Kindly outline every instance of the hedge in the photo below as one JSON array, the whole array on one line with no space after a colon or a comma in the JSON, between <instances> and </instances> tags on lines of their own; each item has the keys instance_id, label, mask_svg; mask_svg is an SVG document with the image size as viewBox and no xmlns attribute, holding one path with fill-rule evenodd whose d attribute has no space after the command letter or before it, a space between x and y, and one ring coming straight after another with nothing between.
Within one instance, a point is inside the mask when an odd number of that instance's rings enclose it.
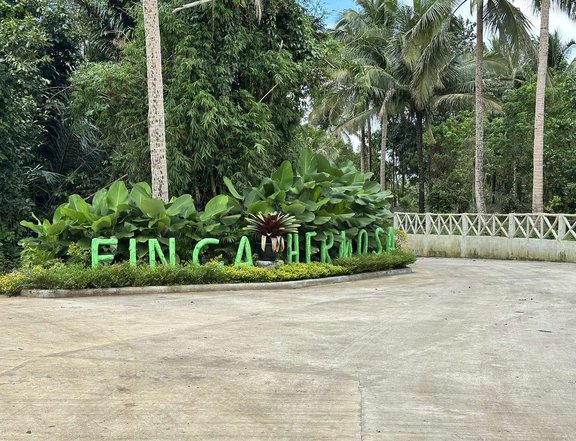
<instances>
[{"instance_id":1,"label":"hedge","mask_svg":"<svg viewBox=\"0 0 576 441\"><path fill-rule=\"evenodd\" d=\"M401 251L384 252L382 255L370 254L338 259L331 264L317 263L284 264L272 269L244 266L237 267L227 266L217 263L211 263L201 266L190 264L173 266L163 265L152 268L144 265L132 268L126 263L101 266L93 269L78 265L57 264L49 268L35 267L10 273L0 276L0 294L9 295L18 295L22 289L76 289L157 286L232 283L272 282L311 279L401 268L415 262L415 255Z\"/></svg>"}]
</instances>

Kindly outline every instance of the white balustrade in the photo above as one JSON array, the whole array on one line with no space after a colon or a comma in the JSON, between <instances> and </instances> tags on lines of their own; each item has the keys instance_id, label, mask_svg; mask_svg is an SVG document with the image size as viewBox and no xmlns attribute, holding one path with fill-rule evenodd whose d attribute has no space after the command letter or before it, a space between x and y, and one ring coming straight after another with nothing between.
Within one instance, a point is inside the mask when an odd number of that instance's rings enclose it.
<instances>
[{"instance_id":1,"label":"white balustrade","mask_svg":"<svg viewBox=\"0 0 576 441\"><path fill-rule=\"evenodd\" d=\"M396 212L394 216L394 226L408 234L423 235L437 235L479 237L485 236L492 237L531 239L542 239L564 241L576 241L576 214L481 214L473 213L451 214L425 213L410 213Z\"/></svg>"}]
</instances>

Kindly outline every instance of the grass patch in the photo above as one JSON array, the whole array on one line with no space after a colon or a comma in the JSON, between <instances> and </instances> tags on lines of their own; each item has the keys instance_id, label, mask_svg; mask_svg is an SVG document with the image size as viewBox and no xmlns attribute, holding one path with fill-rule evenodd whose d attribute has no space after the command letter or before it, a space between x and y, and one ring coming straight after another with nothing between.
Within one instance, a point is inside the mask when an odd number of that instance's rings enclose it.
<instances>
[{"instance_id":1,"label":"grass patch","mask_svg":"<svg viewBox=\"0 0 576 441\"><path fill-rule=\"evenodd\" d=\"M78 265L57 264L49 268L35 267L6 274L0 276L0 294L9 295L18 295L22 289L77 289L184 285L227 283L241 283L274 282L321 278L402 268L414 262L416 256L400 251L382 253L381 255L370 254L337 259L331 264L315 263L305 264L285 264L272 269L245 266L237 267L224 266L214 263L199 266L190 264L171 266L159 266L152 268L146 266L130 267L128 263L110 265L106 265L93 269Z\"/></svg>"}]
</instances>

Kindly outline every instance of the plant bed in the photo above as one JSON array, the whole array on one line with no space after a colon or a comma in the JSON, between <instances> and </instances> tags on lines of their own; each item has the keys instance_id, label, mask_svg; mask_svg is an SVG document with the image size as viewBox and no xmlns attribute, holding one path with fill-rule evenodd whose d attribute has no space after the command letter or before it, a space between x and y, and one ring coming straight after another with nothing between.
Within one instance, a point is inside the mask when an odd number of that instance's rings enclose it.
<instances>
[{"instance_id":1,"label":"plant bed","mask_svg":"<svg viewBox=\"0 0 576 441\"><path fill-rule=\"evenodd\" d=\"M17 295L24 289L31 290L58 290L62 289L73 290L133 287L203 285L240 283L267 283L317 279L404 268L415 261L415 255L400 251L395 251L376 255L363 255L339 259L332 264L319 263L301 264L285 264L272 269L267 269L248 266L223 266L217 263L201 266L189 264L173 266L164 265L153 268L146 266L131 267L127 264L104 265L93 269L77 265L58 264L49 268L35 267L0 276L0 294Z\"/></svg>"}]
</instances>

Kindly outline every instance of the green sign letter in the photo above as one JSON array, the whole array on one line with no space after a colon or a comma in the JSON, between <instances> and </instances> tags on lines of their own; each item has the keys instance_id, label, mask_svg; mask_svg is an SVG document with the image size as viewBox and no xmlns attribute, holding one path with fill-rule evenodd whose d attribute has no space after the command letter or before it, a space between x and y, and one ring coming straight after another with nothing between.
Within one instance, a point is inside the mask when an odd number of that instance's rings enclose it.
<instances>
[{"instance_id":1,"label":"green sign letter","mask_svg":"<svg viewBox=\"0 0 576 441\"><path fill-rule=\"evenodd\" d=\"M99 255L99 249L100 245L111 246L117 246L118 242L117 238L111 238L107 239L103 238L93 238L91 242L91 264L92 268L98 267L100 262L110 262L114 260L114 255L112 254Z\"/></svg>"},{"instance_id":2,"label":"green sign letter","mask_svg":"<svg viewBox=\"0 0 576 441\"><path fill-rule=\"evenodd\" d=\"M331 259L328 251L333 247L334 243L334 234L331 232L327 232L325 233L328 239L321 242L321 262L324 263L331 263L333 259Z\"/></svg>"},{"instance_id":3,"label":"green sign letter","mask_svg":"<svg viewBox=\"0 0 576 441\"><path fill-rule=\"evenodd\" d=\"M288 234L287 245L287 259L288 263L300 263L299 256L299 237L298 233Z\"/></svg>"},{"instance_id":4,"label":"green sign letter","mask_svg":"<svg viewBox=\"0 0 576 441\"><path fill-rule=\"evenodd\" d=\"M306 263L311 263L311 253L312 255L311 245L312 237L318 236L316 232L307 232L305 236L305 245Z\"/></svg>"},{"instance_id":5,"label":"green sign letter","mask_svg":"<svg viewBox=\"0 0 576 441\"><path fill-rule=\"evenodd\" d=\"M396 249L395 244L395 232L393 227L388 227L387 235L386 248L387 251L393 251Z\"/></svg>"},{"instance_id":6,"label":"green sign letter","mask_svg":"<svg viewBox=\"0 0 576 441\"><path fill-rule=\"evenodd\" d=\"M380 236L384 233L384 229L380 227L377 227L374 232L376 244L377 244L377 250L374 252L379 255L383 253L383 248Z\"/></svg>"},{"instance_id":7,"label":"green sign letter","mask_svg":"<svg viewBox=\"0 0 576 441\"><path fill-rule=\"evenodd\" d=\"M130 266L134 268L137 264L137 243L136 239L132 238L129 241L129 256Z\"/></svg>"},{"instance_id":8,"label":"green sign letter","mask_svg":"<svg viewBox=\"0 0 576 441\"><path fill-rule=\"evenodd\" d=\"M196 265L200 265L199 256L199 254L202 248L207 245L217 245L219 244L219 240L215 238L205 238L198 242L194 248L193 253L193 264Z\"/></svg>"},{"instance_id":9,"label":"green sign letter","mask_svg":"<svg viewBox=\"0 0 576 441\"><path fill-rule=\"evenodd\" d=\"M251 246L248 237L242 236L237 252L235 260L235 266L253 266ZM244 255L245 261L242 260Z\"/></svg>"},{"instance_id":10,"label":"green sign letter","mask_svg":"<svg viewBox=\"0 0 576 441\"><path fill-rule=\"evenodd\" d=\"M151 239L148 241L149 255L149 264L151 268L156 268L156 256L157 254L159 259L163 265L167 265L168 263L162 250L159 241L156 239ZM169 264L172 266L176 266L175 239L170 237L169 242Z\"/></svg>"},{"instance_id":11,"label":"green sign letter","mask_svg":"<svg viewBox=\"0 0 576 441\"><path fill-rule=\"evenodd\" d=\"M368 253L368 234L366 230L365 229L361 229L358 234L357 237L357 254L359 255Z\"/></svg>"},{"instance_id":12,"label":"green sign letter","mask_svg":"<svg viewBox=\"0 0 576 441\"><path fill-rule=\"evenodd\" d=\"M341 241L339 249L339 257L348 257L352 256L353 252L352 240L346 238L346 233L347 232L343 231L340 233L341 237Z\"/></svg>"}]
</instances>

